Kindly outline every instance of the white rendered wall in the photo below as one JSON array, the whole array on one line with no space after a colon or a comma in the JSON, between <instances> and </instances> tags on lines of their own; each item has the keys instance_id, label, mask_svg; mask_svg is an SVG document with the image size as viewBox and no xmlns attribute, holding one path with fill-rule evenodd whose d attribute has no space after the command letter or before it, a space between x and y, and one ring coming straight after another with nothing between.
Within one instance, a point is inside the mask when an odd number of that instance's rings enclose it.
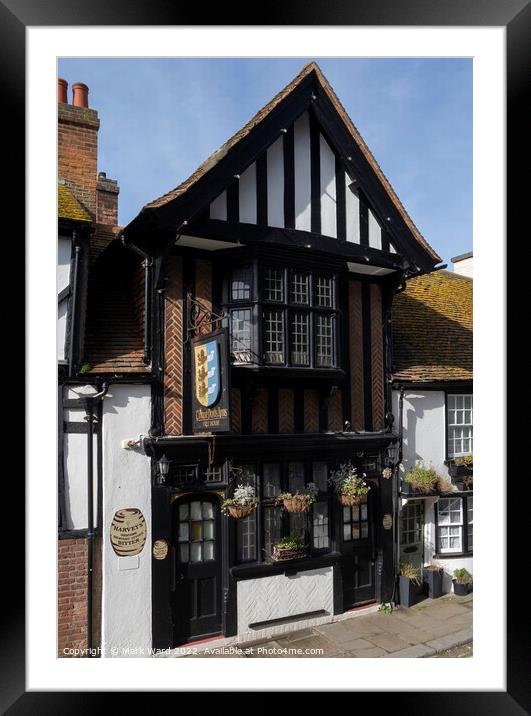
<instances>
[{"instance_id":1,"label":"white rendered wall","mask_svg":"<svg viewBox=\"0 0 531 716\"><path fill-rule=\"evenodd\" d=\"M72 245L70 237L59 236L58 241L57 270L57 292L58 294L69 285L70 279L70 268ZM68 302L66 298L58 307L57 338L57 360L64 360L65 354L66 320Z\"/></svg>"},{"instance_id":2,"label":"white rendered wall","mask_svg":"<svg viewBox=\"0 0 531 716\"><path fill-rule=\"evenodd\" d=\"M281 136L267 149L267 196L268 218L268 225L275 227L284 227L284 168L283 137Z\"/></svg>"},{"instance_id":3,"label":"white rendered wall","mask_svg":"<svg viewBox=\"0 0 531 716\"><path fill-rule=\"evenodd\" d=\"M320 184L321 206L321 234L326 236L337 237L336 191L335 170L335 156L323 135L320 135Z\"/></svg>"},{"instance_id":4,"label":"white rendered wall","mask_svg":"<svg viewBox=\"0 0 531 716\"><path fill-rule=\"evenodd\" d=\"M454 273L460 275L471 278L473 278L473 256L459 261L454 263L453 268Z\"/></svg>"},{"instance_id":5,"label":"white rendered wall","mask_svg":"<svg viewBox=\"0 0 531 716\"><path fill-rule=\"evenodd\" d=\"M104 402L103 423L103 573L102 600L102 646L107 656L122 656L128 648L131 655L146 656L142 651L152 647L151 615L151 482L149 458L140 450L121 448L122 441L147 434L150 424L151 399L149 385L111 385ZM147 527L147 539L142 551L137 557L118 557L114 552L109 540L109 529L115 512L123 508L138 508L143 513Z\"/></svg>"},{"instance_id":6,"label":"white rendered wall","mask_svg":"<svg viewBox=\"0 0 531 716\"><path fill-rule=\"evenodd\" d=\"M262 635L263 630L250 629L249 624L296 616L302 614L324 610L327 616L333 615L333 570L331 566L319 569L301 572L293 576L277 575L255 579L242 580L237 583L238 634ZM297 623L296 628L301 628L301 624Z\"/></svg>"},{"instance_id":7,"label":"white rendered wall","mask_svg":"<svg viewBox=\"0 0 531 716\"><path fill-rule=\"evenodd\" d=\"M446 436L445 419L445 395L443 391L406 391L404 396L403 413L403 471L406 472L413 467L417 461L423 461L426 467L431 466L443 476L448 474L445 464L445 442ZM393 391L393 413L395 417L395 426L397 430L400 420L399 411L399 391Z\"/></svg>"},{"instance_id":8,"label":"white rendered wall","mask_svg":"<svg viewBox=\"0 0 531 716\"><path fill-rule=\"evenodd\" d=\"M256 164L252 163L242 174L239 181L239 222L257 224L257 200L256 177Z\"/></svg>"},{"instance_id":9,"label":"white rendered wall","mask_svg":"<svg viewBox=\"0 0 531 716\"><path fill-rule=\"evenodd\" d=\"M311 231L311 157L310 134L310 122L308 112L304 112L301 116L294 124L294 153L295 175L295 228L299 230Z\"/></svg>"}]
</instances>

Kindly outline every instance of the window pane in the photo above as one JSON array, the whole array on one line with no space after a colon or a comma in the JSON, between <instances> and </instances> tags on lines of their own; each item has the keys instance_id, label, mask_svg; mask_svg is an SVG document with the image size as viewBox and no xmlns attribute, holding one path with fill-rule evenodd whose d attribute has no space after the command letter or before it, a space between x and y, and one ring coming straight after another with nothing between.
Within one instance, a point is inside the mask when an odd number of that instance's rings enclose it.
<instances>
[{"instance_id":1,"label":"window pane","mask_svg":"<svg viewBox=\"0 0 531 716\"><path fill-rule=\"evenodd\" d=\"M288 465L288 476L289 492L293 493L298 490L301 491L304 487L305 483L304 478L304 462L290 462Z\"/></svg>"},{"instance_id":2,"label":"window pane","mask_svg":"<svg viewBox=\"0 0 531 716\"><path fill-rule=\"evenodd\" d=\"M316 363L317 367L329 367L333 366L334 360L334 353L333 349L334 339L334 319L331 315L316 314L315 331Z\"/></svg>"},{"instance_id":3,"label":"window pane","mask_svg":"<svg viewBox=\"0 0 531 716\"><path fill-rule=\"evenodd\" d=\"M191 501L191 519L194 520L200 520L202 517L201 502L197 501L193 501L192 503Z\"/></svg>"},{"instance_id":4,"label":"window pane","mask_svg":"<svg viewBox=\"0 0 531 716\"><path fill-rule=\"evenodd\" d=\"M314 280L314 301L316 306L321 307L326 307L330 308L334 307L333 284L333 279L330 277L320 276L316 276Z\"/></svg>"},{"instance_id":5,"label":"window pane","mask_svg":"<svg viewBox=\"0 0 531 716\"><path fill-rule=\"evenodd\" d=\"M282 302L284 299L284 292L283 288L284 276L284 270L268 268L265 270L264 281L264 300Z\"/></svg>"},{"instance_id":6,"label":"window pane","mask_svg":"<svg viewBox=\"0 0 531 716\"><path fill-rule=\"evenodd\" d=\"M350 541L351 539L350 526L349 524L345 524L343 528L344 532L343 537L344 541Z\"/></svg>"},{"instance_id":7,"label":"window pane","mask_svg":"<svg viewBox=\"0 0 531 716\"><path fill-rule=\"evenodd\" d=\"M361 537L364 538L368 538L368 523L364 522L361 525Z\"/></svg>"},{"instance_id":8,"label":"window pane","mask_svg":"<svg viewBox=\"0 0 531 716\"><path fill-rule=\"evenodd\" d=\"M188 562L189 558L189 547L188 543L183 544L179 545L179 558L181 562Z\"/></svg>"},{"instance_id":9,"label":"window pane","mask_svg":"<svg viewBox=\"0 0 531 716\"><path fill-rule=\"evenodd\" d=\"M179 505L179 520L183 521L188 519L188 503L184 503Z\"/></svg>"},{"instance_id":10,"label":"window pane","mask_svg":"<svg viewBox=\"0 0 531 716\"><path fill-rule=\"evenodd\" d=\"M310 366L309 327L309 313L296 312L291 314L290 329L291 353L291 363L295 366Z\"/></svg>"},{"instance_id":11,"label":"window pane","mask_svg":"<svg viewBox=\"0 0 531 716\"><path fill-rule=\"evenodd\" d=\"M188 522L184 522L184 523L179 524L179 534L178 538L179 542L187 542L189 539L189 526Z\"/></svg>"},{"instance_id":12,"label":"window pane","mask_svg":"<svg viewBox=\"0 0 531 716\"><path fill-rule=\"evenodd\" d=\"M294 303L307 305L309 302L309 275L301 272L294 272L291 274L290 289L290 301Z\"/></svg>"},{"instance_id":13,"label":"window pane","mask_svg":"<svg viewBox=\"0 0 531 716\"><path fill-rule=\"evenodd\" d=\"M198 543L192 543L191 546L191 561L194 562L198 562L202 561L202 543L200 542Z\"/></svg>"},{"instance_id":14,"label":"window pane","mask_svg":"<svg viewBox=\"0 0 531 716\"><path fill-rule=\"evenodd\" d=\"M264 525L264 550L265 556L268 560L271 556L273 545L279 541L281 537L281 515L280 508L276 507L264 507L263 513Z\"/></svg>"},{"instance_id":15,"label":"window pane","mask_svg":"<svg viewBox=\"0 0 531 716\"><path fill-rule=\"evenodd\" d=\"M263 467L263 492L264 498L274 497L280 493L281 489L280 482L281 478L280 467L279 463L266 463Z\"/></svg>"},{"instance_id":16,"label":"window pane","mask_svg":"<svg viewBox=\"0 0 531 716\"><path fill-rule=\"evenodd\" d=\"M264 311L265 333L265 358L266 362L275 364L284 363L284 313L280 310Z\"/></svg>"},{"instance_id":17,"label":"window pane","mask_svg":"<svg viewBox=\"0 0 531 716\"><path fill-rule=\"evenodd\" d=\"M252 267L248 266L235 269L232 271L231 288L231 300L235 301L238 300L248 300L251 298L252 282Z\"/></svg>"},{"instance_id":18,"label":"window pane","mask_svg":"<svg viewBox=\"0 0 531 716\"><path fill-rule=\"evenodd\" d=\"M210 521L205 521L203 524L203 535L205 540L212 539L214 538L214 524L213 520L208 520Z\"/></svg>"},{"instance_id":19,"label":"window pane","mask_svg":"<svg viewBox=\"0 0 531 716\"><path fill-rule=\"evenodd\" d=\"M251 309L239 309L230 311L231 323L231 351L238 362L251 362Z\"/></svg>"},{"instance_id":20,"label":"window pane","mask_svg":"<svg viewBox=\"0 0 531 716\"><path fill-rule=\"evenodd\" d=\"M191 539L194 541L198 541L202 539L202 523L200 522L192 522L191 525Z\"/></svg>"},{"instance_id":21,"label":"window pane","mask_svg":"<svg viewBox=\"0 0 531 716\"><path fill-rule=\"evenodd\" d=\"M241 562L250 561L254 561L256 558L256 516L254 511L247 518L237 520L238 542L238 548L239 558Z\"/></svg>"},{"instance_id":22,"label":"window pane","mask_svg":"<svg viewBox=\"0 0 531 716\"><path fill-rule=\"evenodd\" d=\"M360 531L359 524L353 522L352 527L352 537L355 541L356 540L360 538Z\"/></svg>"},{"instance_id":23,"label":"window pane","mask_svg":"<svg viewBox=\"0 0 531 716\"><path fill-rule=\"evenodd\" d=\"M327 462L323 462L314 462L312 466L312 480L321 492L327 492L328 466Z\"/></svg>"},{"instance_id":24,"label":"window pane","mask_svg":"<svg viewBox=\"0 0 531 716\"><path fill-rule=\"evenodd\" d=\"M214 559L214 542L204 542L204 553L203 557L205 561Z\"/></svg>"},{"instance_id":25,"label":"window pane","mask_svg":"<svg viewBox=\"0 0 531 716\"><path fill-rule=\"evenodd\" d=\"M328 548L329 544L328 529L328 504L325 502L316 502L313 507L313 545L315 549L321 549Z\"/></svg>"},{"instance_id":26,"label":"window pane","mask_svg":"<svg viewBox=\"0 0 531 716\"><path fill-rule=\"evenodd\" d=\"M203 519L213 519L213 504L210 502L206 501L202 503L202 513Z\"/></svg>"}]
</instances>

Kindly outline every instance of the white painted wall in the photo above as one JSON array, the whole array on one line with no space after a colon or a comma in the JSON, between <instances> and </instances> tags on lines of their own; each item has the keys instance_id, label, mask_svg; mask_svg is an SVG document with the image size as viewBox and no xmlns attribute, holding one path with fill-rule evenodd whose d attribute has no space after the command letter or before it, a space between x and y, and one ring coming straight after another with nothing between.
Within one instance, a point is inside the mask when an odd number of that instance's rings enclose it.
<instances>
[{"instance_id":1,"label":"white painted wall","mask_svg":"<svg viewBox=\"0 0 531 716\"><path fill-rule=\"evenodd\" d=\"M419 461L423 461L426 467L431 466L443 475L447 475L447 468L444 463L445 457L445 395L443 391L406 391L404 396L403 415L403 469L405 473ZM399 418L399 391L393 391L393 413L396 418L395 424L398 430Z\"/></svg>"},{"instance_id":2,"label":"white painted wall","mask_svg":"<svg viewBox=\"0 0 531 716\"><path fill-rule=\"evenodd\" d=\"M473 278L473 256L453 263L453 268L455 274L461 275L466 277Z\"/></svg>"},{"instance_id":3,"label":"white painted wall","mask_svg":"<svg viewBox=\"0 0 531 716\"><path fill-rule=\"evenodd\" d=\"M329 615L333 615L333 570L331 566L319 569L301 572L293 576L277 575L237 582L238 634L257 634L256 630L249 629L249 624L278 619L323 610Z\"/></svg>"},{"instance_id":4,"label":"white painted wall","mask_svg":"<svg viewBox=\"0 0 531 716\"><path fill-rule=\"evenodd\" d=\"M295 228L299 230L311 231L311 157L310 134L310 124L309 115L306 111L294 124L294 152L295 174Z\"/></svg>"},{"instance_id":5,"label":"white painted wall","mask_svg":"<svg viewBox=\"0 0 531 716\"><path fill-rule=\"evenodd\" d=\"M256 164L252 163L242 174L239 181L239 222L257 224L257 200L256 177Z\"/></svg>"},{"instance_id":6,"label":"white painted wall","mask_svg":"<svg viewBox=\"0 0 531 716\"><path fill-rule=\"evenodd\" d=\"M69 285L70 279L70 268L72 245L71 237L59 236L58 241L57 268L57 292L58 294ZM65 355L66 320L68 301L64 300L58 307L57 334L57 360L65 360Z\"/></svg>"},{"instance_id":7,"label":"white painted wall","mask_svg":"<svg viewBox=\"0 0 531 716\"><path fill-rule=\"evenodd\" d=\"M360 227L359 204L359 197L357 193L354 189L350 189L348 185L352 184L352 180L347 173L345 176L346 208L346 235L347 241L360 244Z\"/></svg>"},{"instance_id":8,"label":"white painted wall","mask_svg":"<svg viewBox=\"0 0 531 716\"><path fill-rule=\"evenodd\" d=\"M267 149L267 187L268 225L275 227L284 227L284 170L283 147L283 137L281 136Z\"/></svg>"},{"instance_id":9,"label":"white painted wall","mask_svg":"<svg viewBox=\"0 0 531 716\"><path fill-rule=\"evenodd\" d=\"M141 450L121 448L121 441L147 434L150 424L150 387L143 385L112 385L104 401L103 423L103 567L102 606L102 646L107 656L121 656L124 649L143 650L151 648L151 490L150 461ZM147 527L147 540L141 553L136 557L120 558L114 552L109 540L109 529L115 512L121 508L140 508L145 518ZM117 653L112 653L113 648L118 649ZM141 650L137 655L142 656Z\"/></svg>"},{"instance_id":10,"label":"white painted wall","mask_svg":"<svg viewBox=\"0 0 531 716\"><path fill-rule=\"evenodd\" d=\"M380 225L377 220L370 208L368 211L368 222L369 246L376 249L381 250L382 248L382 242L381 238L382 232Z\"/></svg>"},{"instance_id":11,"label":"white painted wall","mask_svg":"<svg viewBox=\"0 0 531 716\"><path fill-rule=\"evenodd\" d=\"M227 200L226 191L223 191L210 205L210 218L220 220L227 221Z\"/></svg>"},{"instance_id":12,"label":"white painted wall","mask_svg":"<svg viewBox=\"0 0 531 716\"><path fill-rule=\"evenodd\" d=\"M320 134L320 184L321 206L321 234L326 236L337 237L336 191L335 170L335 156L324 136Z\"/></svg>"}]
</instances>

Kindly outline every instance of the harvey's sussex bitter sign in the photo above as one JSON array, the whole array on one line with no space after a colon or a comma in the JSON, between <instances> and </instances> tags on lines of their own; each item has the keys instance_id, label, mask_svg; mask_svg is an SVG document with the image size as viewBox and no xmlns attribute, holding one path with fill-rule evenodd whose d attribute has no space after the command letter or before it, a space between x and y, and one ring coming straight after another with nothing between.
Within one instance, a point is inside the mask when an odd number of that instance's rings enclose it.
<instances>
[{"instance_id":1,"label":"harvey's sussex bitter sign","mask_svg":"<svg viewBox=\"0 0 531 716\"><path fill-rule=\"evenodd\" d=\"M192 344L193 406L193 427L195 433L210 432L226 432L230 430L229 388L228 381L229 373L227 343L227 333L225 329L220 330L194 339Z\"/></svg>"}]
</instances>

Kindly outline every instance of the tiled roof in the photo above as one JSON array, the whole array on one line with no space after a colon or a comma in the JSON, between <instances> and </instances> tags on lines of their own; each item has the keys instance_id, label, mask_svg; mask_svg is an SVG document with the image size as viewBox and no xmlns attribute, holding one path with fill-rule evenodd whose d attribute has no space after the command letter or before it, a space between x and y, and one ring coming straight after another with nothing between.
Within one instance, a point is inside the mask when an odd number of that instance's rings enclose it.
<instances>
[{"instance_id":1,"label":"tiled roof","mask_svg":"<svg viewBox=\"0 0 531 716\"><path fill-rule=\"evenodd\" d=\"M407 283L406 289L395 297L393 306L394 380L418 382L431 382L473 380L473 283L472 279L446 271L438 271L411 279Z\"/></svg>"},{"instance_id":2,"label":"tiled roof","mask_svg":"<svg viewBox=\"0 0 531 716\"><path fill-rule=\"evenodd\" d=\"M78 199L73 194L69 188L63 184L59 183L58 186L58 217L61 219L91 222L91 216Z\"/></svg>"},{"instance_id":3,"label":"tiled roof","mask_svg":"<svg viewBox=\"0 0 531 716\"><path fill-rule=\"evenodd\" d=\"M442 260L424 238L406 211L391 185L330 85L318 66L315 62L309 62L295 78L255 115L252 119L200 165L193 174L174 189L144 206L143 210L157 208L164 205L180 196L204 175L221 161L238 142L250 133L253 128L257 125L313 71L344 123L351 136L357 144L388 193L392 201L416 239L436 262Z\"/></svg>"}]
</instances>

